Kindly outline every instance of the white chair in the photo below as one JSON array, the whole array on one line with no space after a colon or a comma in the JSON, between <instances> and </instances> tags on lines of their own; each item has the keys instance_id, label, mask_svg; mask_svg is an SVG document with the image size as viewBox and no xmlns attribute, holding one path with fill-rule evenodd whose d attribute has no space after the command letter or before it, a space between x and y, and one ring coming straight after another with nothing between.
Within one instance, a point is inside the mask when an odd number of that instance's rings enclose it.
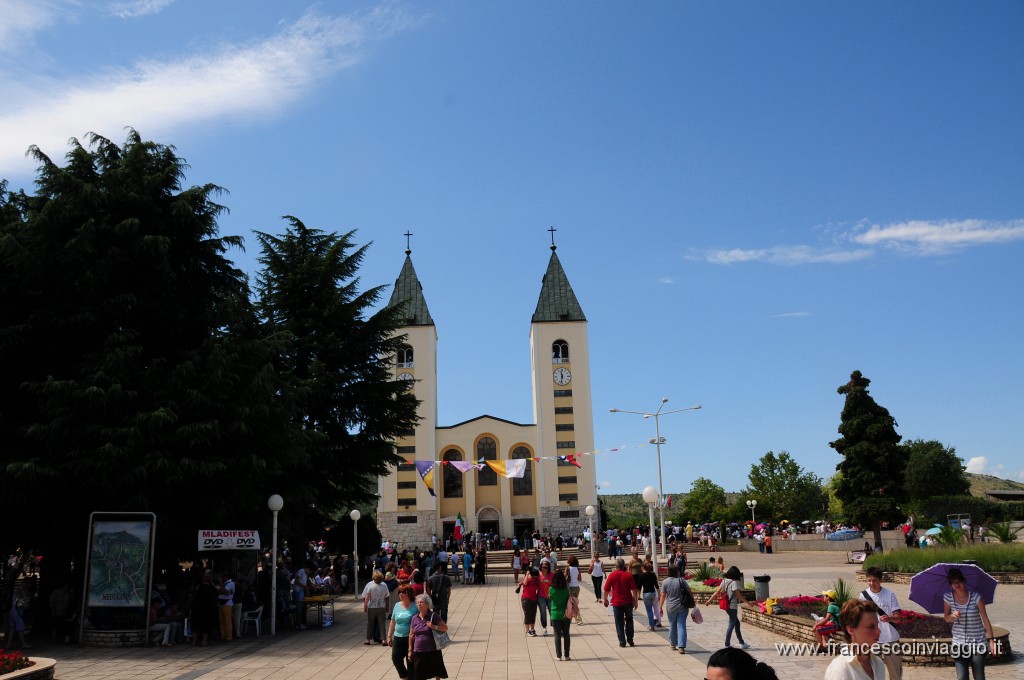
<instances>
[{"instance_id":1,"label":"white chair","mask_svg":"<svg viewBox=\"0 0 1024 680\"><path fill-rule=\"evenodd\" d=\"M244 635L249 623L254 623L255 625L256 633L258 637L261 635L261 622L262 612L264 607L262 605L258 608L247 612L243 612L242 617L242 623L240 632L240 636Z\"/></svg>"}]
</instances>

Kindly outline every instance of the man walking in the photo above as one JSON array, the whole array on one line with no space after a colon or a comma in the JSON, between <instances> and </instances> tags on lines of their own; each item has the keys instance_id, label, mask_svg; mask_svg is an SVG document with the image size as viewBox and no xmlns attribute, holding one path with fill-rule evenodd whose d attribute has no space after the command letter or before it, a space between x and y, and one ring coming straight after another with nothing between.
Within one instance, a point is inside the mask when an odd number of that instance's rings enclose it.
<instances>
[{"instance_id":1,"label":"man walking","mask_svg":"<svg viewBox=\"0 0 1024 680\"><path fill-rule=\"evenodd\" d=\"M452 586L452 582L450 578L447 574L443 564L439 564L435 568L433 573L427 581L425 585L425 592L431 599L433 603L435 611L439 614L442 620L447 621L449 603Z\"/></svg>"},{"instance_id":2,"label":"man walking","mask_svg":"<svg viewBox=\"0 0 1024 680\"><path fill-rule=\"evenodd\" d=\"M883 573L880 567L874 566L866 569L866 579L869 587L860 593L859 599L872 601L879 608L879 644L890 646L883 651L894 652L893 648L900 638L898 631L890 624L890 618L901 611L898 601L894 593L890 590L881 586ZM900 655L895 653L886 653L880 655L885 665L890 680L902 680L902 660Z\"/></svg>"},{"instance_id":3,"label":"man walking","mask_svg":"<svg viewBox=\"0 0 1024 680\"><path fill-rule=\"evenodd\" d=\"M616 569L607 578L603 588L603 603L605 607L612 606L616 631L620 647L634 646L634 625L632 612L638 608L639 597L636 583L628 571L625 560L620 557L616 563Z\"/></svg>"}]
</instances>

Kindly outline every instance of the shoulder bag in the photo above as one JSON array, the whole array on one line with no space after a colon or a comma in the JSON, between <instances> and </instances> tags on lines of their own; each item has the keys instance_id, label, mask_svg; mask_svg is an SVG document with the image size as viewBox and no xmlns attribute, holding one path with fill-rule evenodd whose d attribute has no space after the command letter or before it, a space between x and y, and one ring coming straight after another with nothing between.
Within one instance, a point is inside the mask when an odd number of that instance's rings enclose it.
<instances>
[{"instance_id":1,"label":"shoulder bag","mask_svg":"<svg viewBox=\"0 0 1024 680\"><path fill-rule=\"evenodd\" d=\"M436 649L439 650L445 650L451 643L451 639L447 631L443 632L433 629L432 631Z\"/></svg>"}]
</instances>

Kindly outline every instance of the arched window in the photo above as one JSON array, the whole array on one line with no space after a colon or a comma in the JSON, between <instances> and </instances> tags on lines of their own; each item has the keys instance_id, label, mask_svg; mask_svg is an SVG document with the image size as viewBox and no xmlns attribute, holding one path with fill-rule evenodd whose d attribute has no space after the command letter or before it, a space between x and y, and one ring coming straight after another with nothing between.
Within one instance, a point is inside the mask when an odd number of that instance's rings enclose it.
<instances>
[{"instance_id":1,"label":"arched window","mask_svg":"<svg viewBox=\"0 0 1024 680\"><path fill-rule=\"evenodd\" d=\"M444 497L449 498L461 498L463 495L463 473L451 465L443 465L443 479ZM447 461L462 461L462 456L460 452L454 449L450 449L444 452L442 460Z\"/></svg>"},{"instance_id":2,"label":"arched window","mask_svg":"<svg viewBox=\"0 0 1024 680\"><path fill-rule=\"evenodd\" d=\"M400 368L413 368L414 366L413 347L405 345L400 348L397 353L397 366Z\"/></svg>"},{"instance_id":3,"label":"arched window","mask_svg":"<svg viewBox=\"0 0 1024 680\"><path fill-rule=\"evenodd\" d=\"M552 363L565 363L569 362L569 345L565 340L560 339L554 342L552 346Z\"/></svg>"},{"instance_id":4,"label":"arched window","mask_svg":"<svg viewBox=\"0 0 1024 680\"><path fill-rule=\"evenodd\" d=\"M532 460L527 460L525 472L523 478L513 478L512 483L512 491L514 496L525 496L532 495ZM510 459L528 459L532 458L529 450L525 447L520 446L515 448L511 453Z\"/></svg>"},{"instance_id":5,"label":"arched window","mask_svg":"<svg viewBox=\"0 0 1024 680\"><path fill-rule=\"evenodd\" d=\"M487 437L482 437L477 444L477 461L484 460L497 460L497 448L494 439ZM478 475L478 486L497 486L497 473L488 466L479 470Z\"/></svg>"}]
</instances>

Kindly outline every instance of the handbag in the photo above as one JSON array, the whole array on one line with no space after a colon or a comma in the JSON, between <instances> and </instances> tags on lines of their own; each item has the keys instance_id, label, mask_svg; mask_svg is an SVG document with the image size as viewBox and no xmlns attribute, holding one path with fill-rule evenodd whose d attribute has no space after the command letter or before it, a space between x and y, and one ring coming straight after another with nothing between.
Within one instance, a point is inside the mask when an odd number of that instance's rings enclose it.
<instances>
[{"instance_id":1,"label":"handbag","mask_svg":"<svg viewBox=\"0 0 1024 680\"><path fill-rule=\"evenodd\" d=\"M699 609L695 607L692 610L690 615L692 620L695 624L700 624L703 622L703 618L702 614Z\"/></svg>"},{"instance_id":2,"label":"handbag","mask_svg":"<svg viewBox=\"0 0 1024 680\"><path fill-rule=\"evenodd\" d=\"M434 629L433 634L435 645L438 650L445 650L451 643L451 638L447 632L440 632Z\"/></svg>"},{"instance_id":3,"label":"handbag","mask_svg":"<svg viewBox=\"0 0 1024 680\"><path fill-rule=\"evenodd\" d=\"M515 591L516 594L519 594L521 592L522 588L522 583L519 583L516 588Z\"/></svg>"}]
</instances>

